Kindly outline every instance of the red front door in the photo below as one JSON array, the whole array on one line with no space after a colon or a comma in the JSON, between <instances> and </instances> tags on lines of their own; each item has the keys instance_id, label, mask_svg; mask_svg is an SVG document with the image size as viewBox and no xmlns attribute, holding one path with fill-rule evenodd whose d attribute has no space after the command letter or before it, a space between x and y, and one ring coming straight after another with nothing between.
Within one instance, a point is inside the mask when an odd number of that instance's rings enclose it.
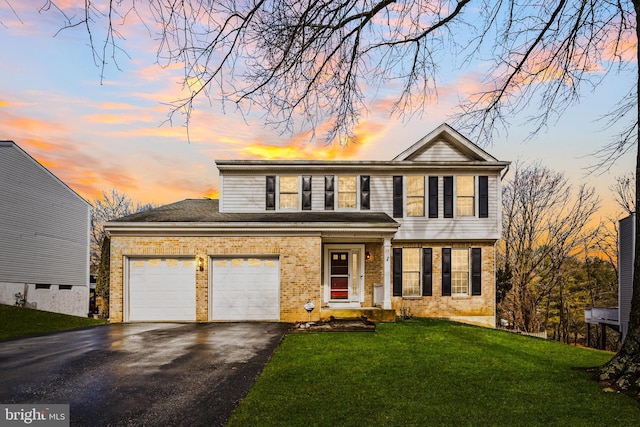
<instances>
[{"instance_id":1,"label":"red front door","mask_svg":"<svg viewBox=\"0 0 640 427\"><path fill-rule=\"evenodd\" d=\"M349 296L349 252L331 252L330 271L330 281L331 285L330 294L331 292L330 298L333 300L348 300Z\"/></svg>"}]
</instances>

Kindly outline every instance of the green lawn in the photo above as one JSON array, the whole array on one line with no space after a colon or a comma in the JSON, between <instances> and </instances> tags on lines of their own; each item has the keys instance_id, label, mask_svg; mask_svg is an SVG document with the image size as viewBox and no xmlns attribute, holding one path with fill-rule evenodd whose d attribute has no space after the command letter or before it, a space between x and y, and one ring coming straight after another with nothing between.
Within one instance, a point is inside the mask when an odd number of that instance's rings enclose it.
<instances>
[{"instance_id":1,"label":"green lawn","mask_svg":"<svg viewBox=\"0 0 640 427\"><path fill-rule=\"evenodd\" d=\"M640 425L640 403L624 395L603 392L583 368L601 365L611 357L612 353L575 347L499 331L434 320L415 319L391 324L378 324L376 333L300 333L287 336L229 422L229 426L431 426L435 425L520 426L540 425L557 426L623 426Z\"/></svg>"},{"instance_id":2,"label":"green lawn","mask_svg":"<svg viewBox=\"0 0 640 427\"><path fill-rule=\"evenodd\" d=\"M107 321L103 319L94 319L67 315L19 307L0 304L0 340L5 339L46 333L89 326L103 324Z\"/></svg>"}]
</instances>

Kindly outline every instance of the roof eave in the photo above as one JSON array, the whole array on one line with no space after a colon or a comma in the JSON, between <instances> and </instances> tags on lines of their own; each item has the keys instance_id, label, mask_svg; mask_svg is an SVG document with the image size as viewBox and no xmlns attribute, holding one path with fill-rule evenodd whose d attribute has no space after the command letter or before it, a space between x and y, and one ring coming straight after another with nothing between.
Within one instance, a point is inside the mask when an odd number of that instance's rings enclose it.
<instances>
[{"instance_id":1,"label":"roof eave","mask_svg":"<svg viewBox=\"0 0 640 427\"><path fill-rule=\"evenodd\" d=\"M287 172L312 171L316 172L335 171L350 171L355 170L371 172L387 172L406 171L424 169L437 170L460 169L478 169L500 171L509 166L511 162L505 161L444 161L440 162L420 161L387 161L381 162L377 161L365 162L272 162L268 163L249 161L234 161L217 165L220 172L225 173L269 172L273 173L283 171Z\"/></svg>"},{"instance_id":2,"label":"roof eave","mask_svg":"<svg viewBox=\"0 0 640 427\"><path fill-rule=\"evenodd\" d=\"M126 234L147 233L155 231L165 233L191 233L195 232L211 234L220 233L275 233L279 232L308 233L315 234L319 232L370 232L394 234L401 224L395 223L363 223L343 222L287 223L231 222L196 222L192 223L182 222L106 222L104 228L108 234Z\"/></svg>"}]
</instances>

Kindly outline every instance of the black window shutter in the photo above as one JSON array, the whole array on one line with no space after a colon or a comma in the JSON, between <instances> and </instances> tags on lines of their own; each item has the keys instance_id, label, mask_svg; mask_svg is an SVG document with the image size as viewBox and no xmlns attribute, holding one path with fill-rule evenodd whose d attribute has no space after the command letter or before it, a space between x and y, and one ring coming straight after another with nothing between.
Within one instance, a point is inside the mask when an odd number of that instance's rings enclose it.
<instances>
[{"instance_id":1,"label":"black window shutter","mask_svg":"<svg viewBox=\"0 0 640 427\"><path fill-rule=\"evenodd\" d=\"M451 296L451 248L443 248L442 251L442 296Z\"/></svg>"},{"instance_id":2,"label":"black window shutter","mask_svg":"<svg viewBox=\"0 0 640 427\"><path fill-rule=\"evenodd\" d=\"M311 184L312 176L302 176L302 210L311 210Z\"/></svg>"},{"instance_id":3,"label":"black window shutter","mask_svg":"<svg viewBox=\"0 0 640 427\"><path fill-rule=\"evenodd\" d=\"M334 176L325 176L325 210L334 210Z\"/></svg>"},{"instance_id":4,"label":"black window shutter","mask_svg":"<svg viewBox=\"0 0 640 427\"><path fill-rule=\"evenodd\" d=\"M361 210L370 210L370 176L360 176L360 194L361 198L360 203Z\"/></svg>"},{"instance_id":5,"label":"black window shutter","mask_svg":"<svg viewBox=\"0 0 640 427\"><path fill-rule=\"evenodd\" d=\"M266 210L275 210L275 198L276 176L266 176Z\"/></svg>"},{"instance_id":6,"label":"black window shutter","mask_svg":"<svg viewBox=\"0 0 640 427\"><path fill-rule=\"evenodd\" d=\"M403 218L403 176L393 176L393 218Z\"/></svg>"},{"instance_id":7,"label":"black window shutter","mask_svg":"<svg viewBox=\"0 0 640 427\"><path fill-rule=\"evenodd\" d=\"M422 284L423 282L422 295L425 296L432 296L432 248L423 248L423 261Z\"/></svg>"},{"instance_id":8,"label":"black window shutter","mask_svg":"<svg viewBox=\"0 0 640 427\"><path fill-rule=\"evenodd\" d=\"M450 176L443 177L444 189L444 218L453 218L453 178L454 177Z\"/></svg>"},{"instance_id":9,"label":"black window shutter","mask_svg":"<svg viewBox=\"0 0 640 427\"><path fill-rule=\"evenodd\" d=\"M428 180L429 192L429 218L438 218L438 176L430 176Z\"/></svg>"},{"instance_id":10,"label":"black window shutter","mask_svg":"<svg viewBox=\"0 0 640 427\"><path fill-rule=\"evenodd\" d=\"M488 176L479 176L478 178L479 184L478 182L479 194L479 218L488 218Z\"/></svg>"},{"instance_id":11,"label":"black window shutter","mask_svg":"<svg viewBox=\"0 0 640 427\"><path fill-rule=\"evenodd\" d=\"M402 296L402 248L393 248L393 296Z\"/></svg>"},{"instance_id":12,"label":"black window shutter","mask_svg":"<svg viewBox=\"0 0 640 427\"><path fill-rule=\"evenodd\" d=\"M471 261L472 291L472 295L481 295L481 248L471 248Z\"/></svg>"}]
</instances>

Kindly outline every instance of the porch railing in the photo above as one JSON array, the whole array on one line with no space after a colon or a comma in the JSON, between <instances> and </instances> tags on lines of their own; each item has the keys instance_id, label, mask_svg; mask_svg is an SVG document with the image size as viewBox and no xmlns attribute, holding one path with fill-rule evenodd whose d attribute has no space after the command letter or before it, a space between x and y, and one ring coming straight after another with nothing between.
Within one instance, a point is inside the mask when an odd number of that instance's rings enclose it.
<instances>
[{"instance_id":1,"label":"porch railing","mask_svg":"<svg viewBox=\"0 0 640 427\"><path fill-rule=\"evenodd\" d=\"M594 324L603 323L619 325L619 308L615 307L605 308L594 307L589 309L585 309L585 322L590 323L596 323Z\"/></svg>"}]
</instances>

